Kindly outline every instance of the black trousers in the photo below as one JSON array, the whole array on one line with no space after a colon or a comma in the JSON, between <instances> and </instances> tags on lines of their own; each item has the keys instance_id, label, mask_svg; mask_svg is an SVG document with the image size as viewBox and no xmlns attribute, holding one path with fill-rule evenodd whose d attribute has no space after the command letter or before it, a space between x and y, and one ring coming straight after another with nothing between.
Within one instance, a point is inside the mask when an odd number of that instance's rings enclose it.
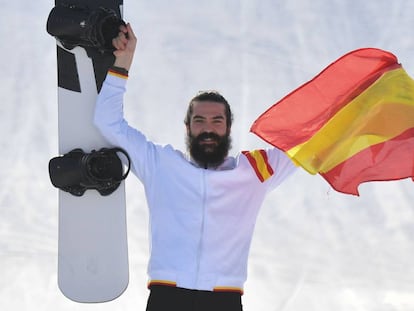
<instances>
[{"instance_id":1,"label":"black trousers","mask_svg":"<svg viewBox=\"0 0 414 311\"><path fill-rule=\"evenodd\" d=\"M148 300L146 311L242 311L241 295L240 293L226 292L216 292L192 290L174 287L156 285L150 286L150 294Z\"/></svg>"}]
</instances>

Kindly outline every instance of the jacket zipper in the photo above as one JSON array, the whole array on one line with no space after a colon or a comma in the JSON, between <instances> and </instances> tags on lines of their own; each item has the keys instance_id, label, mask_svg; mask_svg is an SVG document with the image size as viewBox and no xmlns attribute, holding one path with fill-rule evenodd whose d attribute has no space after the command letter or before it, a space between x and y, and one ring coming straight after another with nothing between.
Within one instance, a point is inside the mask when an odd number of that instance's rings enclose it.
<instances>
[{"instance_id":1,"label":"jacket zipper","mask_svg":"<svg viewBox=\"0 0 414 311\"><path fill-rule=\"evenodd\" d=\"M197 253L196 274L196 285L198 288L199 282L200 272L200 268L202 255L203 241L205 226L205 220L206 198L206 178L207 170L203 170L202 173L202 197L201 218L200 236L199 240Z\"/></svg>"}]
</instances>

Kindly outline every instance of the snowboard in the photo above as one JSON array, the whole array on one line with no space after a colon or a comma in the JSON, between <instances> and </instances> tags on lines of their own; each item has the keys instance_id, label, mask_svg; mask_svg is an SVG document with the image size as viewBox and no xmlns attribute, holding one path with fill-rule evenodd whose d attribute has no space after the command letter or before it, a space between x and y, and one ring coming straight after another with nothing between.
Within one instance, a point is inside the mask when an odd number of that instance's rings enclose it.
<instances>
[{"instance_id":1,"label":"snowboard","mask_svg":"<svg viewBox=\"0 0 414 311\"><path fill-rule=\"evenodd\" d=\"M103 196L94 190L88 190L81 196L75 196L59 189L58 198L59 209L58 242L58 285L62 293L68 298L76 302L91 303L110 301L120 296L126 289L129 281L126 218L126 202L124 181L118 189L108 196ZM104 53L92 48L83 48L78 46L67 49L57 39L58 99L58 123L59 153L64 154L76 148L80 148L88 152L105 147L111 147L98 131L93 124L93 118L96 98L108 69L114 63L114 56L110 53ZM68 4L86 6L90 9L101 7L113 9L121 16L123 0L55 0L56 5Z\"/></svg>"}]
</instances>

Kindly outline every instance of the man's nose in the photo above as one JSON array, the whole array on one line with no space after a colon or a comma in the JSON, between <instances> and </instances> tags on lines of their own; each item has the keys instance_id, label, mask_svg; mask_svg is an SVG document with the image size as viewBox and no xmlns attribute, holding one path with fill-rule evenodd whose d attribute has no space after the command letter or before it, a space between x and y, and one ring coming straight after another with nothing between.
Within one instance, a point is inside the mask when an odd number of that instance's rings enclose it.
<instances>
[{"instance_id":1,"label":"man's nose","mask_svg":"<svg viewBox=\"0 0 414 311\"><path fill-rule=\"evenodd\" d=\"M207 133L210 133L214 131L213 128L212 124L208 122L205 122L203 126L203 131Z\"/></svg>"}]
</instances>

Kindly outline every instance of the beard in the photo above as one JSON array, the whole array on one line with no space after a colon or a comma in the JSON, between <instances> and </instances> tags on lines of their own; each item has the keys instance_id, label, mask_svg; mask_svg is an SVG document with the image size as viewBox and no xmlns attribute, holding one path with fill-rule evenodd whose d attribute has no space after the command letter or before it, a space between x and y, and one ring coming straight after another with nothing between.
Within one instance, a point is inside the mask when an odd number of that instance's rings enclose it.
<instances>
[{"instance_id":1,"label":"beard","mask_svg":"<svg viewBox=\"0 0 414 311\"><path fill-rule=\"evenodd\" d=\"M228 154L231 147L231 138L229 134L222 136L218 135L214 133L208 133L204 132L197 136L193 136L190 132L187 136L187 148L190 154L195 161L201 166L205 168L212 167L216 167L223 163ZM207 139L209 139L209 143L202 143Z\"/></svg>"}]
</instances>

